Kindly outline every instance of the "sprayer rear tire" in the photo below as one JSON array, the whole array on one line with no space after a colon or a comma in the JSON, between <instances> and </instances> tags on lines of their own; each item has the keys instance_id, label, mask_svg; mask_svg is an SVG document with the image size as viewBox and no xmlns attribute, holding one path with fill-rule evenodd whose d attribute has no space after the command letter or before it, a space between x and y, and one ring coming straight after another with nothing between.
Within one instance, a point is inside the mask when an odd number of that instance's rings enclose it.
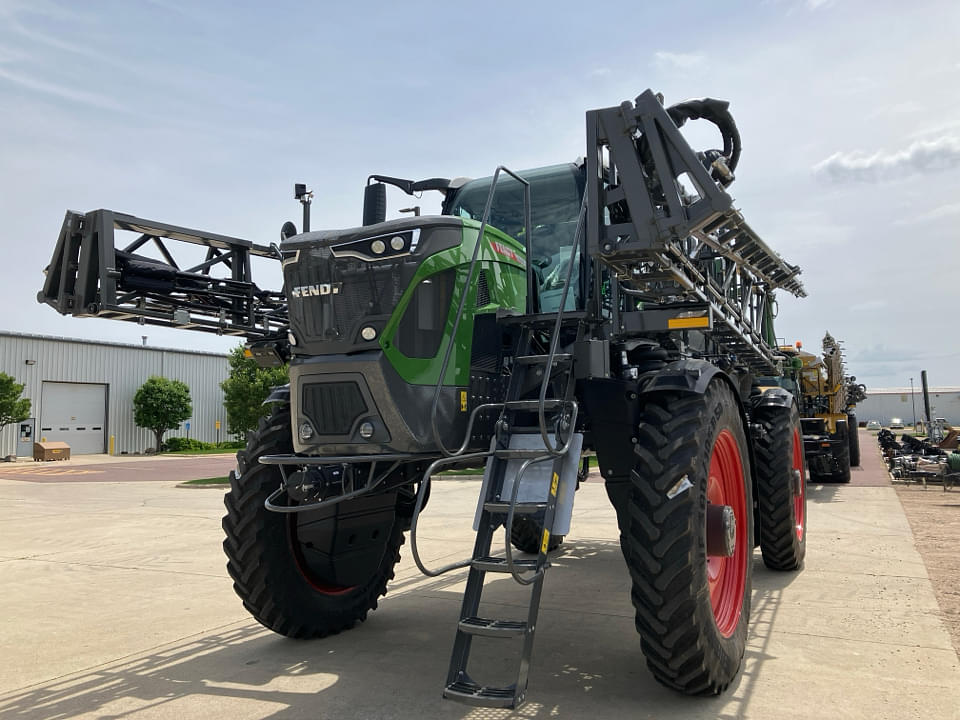
<instances>
[{"instance_id":1,"label":"sprayer rear tire","mask_svg":"<svg viewBox=\"0 0 960 720\"><path fill-rule=\"evenodd\" d=\"M849 463L851 467L859 467L861 462L860 453L860 446L857 419L855 414L848 414L848 421L847 425L848 429L849 447Z\"/></svg>"},{"instance_id":2,"label":"sprayer rear tire","mask_svg":"<svg viewBox=\"0 0 960 720\"><path fill-rule=\"evenodd\" d=\"M839 441L835 446L834 455L834 459L837 467L829 479L834 482L843 483L850 483L851 475L850 429L848 423L844 421L838 421L836 437Z\"/></svg>"},{"instance_id":3,"label":"sprayer rear tire","mask_svg":"<svg viewBox=\"0 0 960 720\"><path fill-rule=\"evenodd\" d=\"M377 607L378 598L386 593L386 584L393 576L403 538L401 522L395 518L383 542L383 553L377 568L367 579L349 587L325 584L307 571L296 535L296 520L299 514L281 514L265 510L264 500L281 485L281 476L277 466L259 464L260 455L292 453L290 413L288 407L279 406L273 414L261 420L257 431L250 434L246 448L237 454L239 475L231 472L231 488L225 497L227 513L221 522L226 536L223 547L228 559L227 569L234 582L234 588L247 610L264 626L285 636L296 638L322 637L347 629L364 620L368 612Z\"/></svg>"},{"instance_id":4,"label":"sprayer rear tire","mask_svg":"<svg viewBox=\"0 0 960 720\"><path fill-rule=\"evenodd\" d=\"M806 541L806 483L804 453L799 414L795 406L789 408L775 407L761 408L753 415L764 431L755 442L756 471L760 529L760 546L765 565L772 570L788 571L800 569L804 562ZM800 472L799 496L794 493L794 472Z\"/></svg>"},{"instance_id":5,"label":"sprayer rear tire","mask_svg":"<svg viewBox=\"0 0 960 720\"><path fill-rule=\"evenodd\" d=\"M722 380L712 382L704 395L659 393L644 398L637 430L636 463L631 474L626 517L626 531L621 543L632 580L632 598L636 611L635 622L650 672L660 683L687 694L711 695L723 692L735 678L744 656L750 607L753 537L753 517L748 446L738 405L731 389ZM708 505L731 505L736 519L736 544L731 557L706 556L706 519Z\"/></svg>"},{"instance_id":6,"label":"sprayer rear tire","mask_svg":"<svg viewBox=\"0 0 960 720\"><path fill-rule=\"evenodd\" d=\"M527 516L515 516L512 527L511 542L516 549L529 554L537 554L540 548L543 531L543 524L535 518ZM551 535L548 542L548 551L556 550L562 543L564 536Z\"/></svg>"}]
</instances>

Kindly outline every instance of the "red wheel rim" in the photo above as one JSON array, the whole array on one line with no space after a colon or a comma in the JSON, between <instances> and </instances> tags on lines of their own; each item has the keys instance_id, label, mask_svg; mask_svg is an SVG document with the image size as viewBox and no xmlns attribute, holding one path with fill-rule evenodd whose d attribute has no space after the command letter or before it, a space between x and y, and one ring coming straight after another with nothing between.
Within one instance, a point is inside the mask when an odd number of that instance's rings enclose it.
<instances>
[{"instance_id":1,"label":"red wheel rim","mask_svg":"<svg viewBox=\"0 0 960 720\"><path fill-rule=\"evenodd\" d=\"M737 441L729 430L724 429L719 434L713 447L707 483L707 503L715 505L729 505L733 510L736 521L734 552L730 557L707 556L706 567L711 606L719 632L725 637L730 637L737 627L742 611L748 559L747 549L749 544L746 537L748 525L745 490L743 464Z\"/></svg>"},{"instance_id":2,"label":"red wheel rim","mask_svg":"<svg viewBox=\"0 0 960 720\"><path fill-rule=\"evenodd\" d=\"M288 537L290 544L290 549L294 558L297 569L312 589L321 594L333 596L347 594L358 586L343 586L329 583L318 577L310 568L304 556L302 547L296 533L297 521L295 515L290 516Z\"/></svg>"},{"instance_id":3,"label":"red wheel rim","mask_svg":"<svg viewBox=\"0 0 960 720\"><path fill-rule=\"evenodd\" d=\"M799 431L795 429L793 437L793 471L800 473L799 492L794 495L794 512L795 530L798 541L803 541L805 530L805 487L806 481L804 463L804 454L802 440Z\"/></svg>"}]
</instances>

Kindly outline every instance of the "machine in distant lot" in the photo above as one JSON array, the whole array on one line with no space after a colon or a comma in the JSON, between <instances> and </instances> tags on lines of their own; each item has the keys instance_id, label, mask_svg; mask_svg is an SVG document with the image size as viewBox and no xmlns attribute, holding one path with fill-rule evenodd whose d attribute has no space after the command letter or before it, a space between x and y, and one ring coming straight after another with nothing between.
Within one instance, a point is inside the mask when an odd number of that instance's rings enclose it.
<instances>
[{"instance_id":1,"label":"machine in distant lot","mask_svg":"<svg viewBox=\"0 0 960 720\"><path fill-rule=\"evenodd\" d=\"M286 223L277 247L102 211L67 213L39 300L67 315L108 318L244 336L251 355L264 365L290 362L290 384L269 396L273 411L239 454L223 522L228 569L246 608L265 626L290 637L322 637L361 622L384 594L408 531L415 563L427 574L470 568L443 696L476 705L511 707L523 702L549 553L569 529L580 454L594 449L619 526L642 648L650 672L663 684L689 694L719 694L733 682L744 654L750 610L753 548L758 544L768 568L800 570L806 551L804 457L797 397L762 378L781 377L790 363L776 344L772 318L776 290L804 296L798 269L781 258L747 224L728 193L740 155L740 137L726 102L706 99L666 107L649 89L631 102L586 112L586 160L516 173L500 166L492 177L472 180L369 178L365 193L363 227L307 232L310 195L303 185L295 190L305 209L304 233ZM425 566L416 547L417 520L428 502L431 475L444 466L486 468L475 512L476 540L472 557L434 570ZM532 590L525 618L485 618L478 615L485 577L504 572ZM506 638L520 642L514 682L493 686L468 669L472 644ZM386 220L386 186L444 194L442 215ZM704 118L719 128L723 148L694 152L678 130L686 121ZM264 291L251 278L251 258L260 256L282 264L284 288ZM206 252L192 263L175 262L170 241ZM493 553L494 531L505 529L502 552ZM115 231L134 232L131 243L118 246Z\"/></svg>"},{"instance_id":2,"label":"machine in distant lot","mask_svg":"<svg viewBox=\"0 0 960 720\"><path fill-rule=\"evenodd\" d=\"M839 344L828 332L823 339L821 358L798 347L785 346L780 349L791 357L791 377L799 400L804 439L804 449L811 480L815 482L833 481L846 483L850 481L850 468L860 465L860 448L855 406L866 397L866 386L856 383L856 377L846 375L843 354Z\"/></svg>"}]
</instances>

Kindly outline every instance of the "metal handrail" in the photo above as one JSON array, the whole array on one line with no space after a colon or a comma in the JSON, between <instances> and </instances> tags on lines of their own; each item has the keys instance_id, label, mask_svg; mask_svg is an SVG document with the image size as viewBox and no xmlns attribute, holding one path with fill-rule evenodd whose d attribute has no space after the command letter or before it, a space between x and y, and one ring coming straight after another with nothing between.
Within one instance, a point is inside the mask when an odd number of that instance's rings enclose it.
<instances>
[{"instance_id":1,"label":"metal handrail","mask_svg":"<svg viewBox=\"0 0 960 720\"><path fill-rule=\"evenodd\" d=\"M521 479L526 470L530 465L552 459L567 454L571 445L569 439L562 447L562 452L555 454L551 453L544 456L526 461L521 467L513 484L508 512L505 524L505 559L511 575L516 582L522 585L531 585L543 571L543 566L539 566L532 576L525 578L516 571L513 559L511 537L516 503ZM572 426L575 426L578 414L578 406L574 401L572 415Z\"/></svg>"},{"instance_id":2,"label":"metal handrail","mask_svg":"<svg viewBox=\"0 0 960 720\"><path fill-rule=\"evenodd\" d=\"M450 457L456 454L448 449L442 441L437 423L437 412L440 396L454 346L456 335L465 307L466 299L488 222L494 196L501 171L510 175L524 186L525 243L527 268L528 304L530 299L530 237L532 233L531 220L530 187L529 182L504 166L500 165L496 168L486 202L477 238L452 329L449 336L440 372L435 389L431 410L431 428L435 444L445 456ZM465 449L470 436L468 434L461 448Z\"/></svg>"},{"instance_id":3,"label":"metal handrail","mask_svg":"<svg viewBox=\"0 0 960 720\"><path fill-rule=\"evenodd\" d=\"M429 486L434 472L442 465L449 464L459 461L471 459L480 459L488 457L493 454L490 450L476 453L440 458L433 462L426 470L419 486L411 522L410 535L411 552L415 563L421 573L429 577L435 577L450 571L469 566L472 561L472 557L465 560L445 565L435 570L428 569L420 559L416 537L419 516L422 510L426 490Z\"/></svg>"},{"instance_id":4,"label":"metal handrail","mask_svg":"<svg viewBox=\"0 0 960 720\"><path fill-rule=\"evenodd\" d=\"M513 484L507 517L505 521L505 557L507 568L515 582L522 585L530 585L544 572L544 566L538 565L532 575L525 577L518 572L513 559L512 544L512 532L516 503L522 476L531 465L554 459L553 455L548 454L543 456L526 460L520 467Z\"/></svg>"},{"instance_id":5,"label":"metal handrail","mask_svg":"<svg viewBox=\"0 0 960 720\"><path fill-rule=\"evenodd\" d=\"M332 506L348 500L368 494L380 486L387 477L401 464L399 460L395 460L386 471L382 472L378 477L374 478L377 461L372 461L366 484L360 488L344 494L322 500L317 502L294 506L286 505L277 505L273 503L286 489L285 483L265 499L263 507L273 512L288 514L315 510ZM280 465L282 475L287 479L282 465Z\"/></svg>"},{"instance_id":6,"label":"metal handrail","mask_svg":"<svg viewBox=\"0 0 960 720\"><path fill-rule=\"evenodd\" d=\"M581 203L577 226L568 261L568 265L553 332L539 395L538 408L538 421L541 438L548 452L555 456L565 454L570 442L569 437L566 442L555 447L550 442L546 428L545 407L546 395L552 368L559 340L560 332L566 301L568 295L574 262L583 230L587 204L587 196L585 191ZM576 403L574 403L574 420L571 424L571 428L575 427L576 409ZM561 437L559 424L556 433L559 442Z\"/></svg>"},{"instance_id":7,"label":"metal handrail","mask_svg":"<svg viewBox=\"0 0 960 720\"><path fill-rule=\"evenodd\" d=\"M435 577L450 571L469 566L473 557L445 565L437 569L429 569L423 563L420 557L417 542L417 530L419 516L423 508L423 503L433 475L439 467L466 460L486 459L495 454L496 450L479 452L439 458L429 465L420 483L411 520L410 537L411 552L415 563L421 573L429 577ZM514 481L509 509L505 523L505 530L507 539L506 560L512 576L520 584L530 584L516 571L510 546L515 506L521 479L529 466L556 457L553 453L537 458L528 459L520 468ZM574 426L578 415L578 405L572 402L572 422ZM569 450L569 442L564 445L562 455Z\"/></svg>"}]
</instances>

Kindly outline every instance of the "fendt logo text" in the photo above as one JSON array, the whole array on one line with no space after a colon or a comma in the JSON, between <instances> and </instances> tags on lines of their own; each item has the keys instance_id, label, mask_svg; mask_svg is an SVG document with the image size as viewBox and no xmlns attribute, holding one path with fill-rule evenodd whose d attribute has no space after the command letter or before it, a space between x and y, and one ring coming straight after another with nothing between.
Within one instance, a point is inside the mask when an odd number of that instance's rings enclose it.
<instances>
[{"instance_id":1,"label":"fendt logo text","mask_svg":"<svg viewBox=\"0 0 960 720\"><path fill-rule=\"evenodd\" d=\"M314 284L302 286L297 286L293 287L291 294L293 298L303 298L311 296L322 296L339 294L343 283L323 283L321 284Z\"/></svg>"}]
</instances>

